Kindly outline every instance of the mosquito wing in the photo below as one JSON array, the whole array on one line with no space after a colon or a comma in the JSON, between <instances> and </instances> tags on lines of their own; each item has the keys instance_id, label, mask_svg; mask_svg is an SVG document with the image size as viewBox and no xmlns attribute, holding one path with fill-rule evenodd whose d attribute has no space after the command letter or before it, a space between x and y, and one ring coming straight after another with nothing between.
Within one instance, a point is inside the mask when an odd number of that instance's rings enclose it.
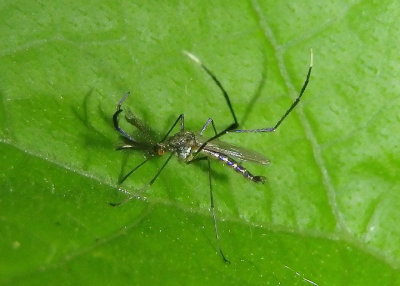
<instances>
[{"instance_id":1,"label":"mosquito wing","mask_svg":"<svg viewBox=\"0 0 400 286\"><path fill-rule=\"evenodd\" d=\"M269 164L270 161L263 155L257 152L248 150L225 142L220 141L218 139L208 142L204 149L220 153L246 161L250 161L265 165ZM196 136L197 141L201 144L205 142L207 139L201 136Z\"/></svg>"}]
</instances>

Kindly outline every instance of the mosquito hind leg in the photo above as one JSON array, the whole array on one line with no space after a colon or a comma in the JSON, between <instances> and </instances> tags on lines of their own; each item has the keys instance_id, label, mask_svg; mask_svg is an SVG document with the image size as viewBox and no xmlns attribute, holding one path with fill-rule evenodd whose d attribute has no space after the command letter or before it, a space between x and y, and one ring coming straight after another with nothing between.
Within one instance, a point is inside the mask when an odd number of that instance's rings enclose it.
<instances>
[{"instance_id":1,"label":"mosquito hind leg","mask_svg":"<svg viewBox=\"0 0 400 286\"><path fill-rule=\"evenodd\" d=\"M219 88L223 95L227 104L231 114L234 122L231 124L226 128L212 137L207 140L202 144L196 152L195 155L196 155L204 148L207 143L219 137L220 137L230 131L236 129L240 126L239 125L237 118L230 100L229 94L228 93L225 89L222 84L218 79L211 71L211 70L204 65L196 56L186 51L183 52L192 60L196 63L200 65L203 70L208 74Z\"/></svg>"},{"instance_id":2,"label":"mosquito hind leg","mask_svg":"<svg viewBox=\"0 0 400 286\"><path fill-rule=\"evenodd\" d=\"M308 85L310 78L313 65L313 53L311 48L310 53L310 64L307 75L300 92L298 96L284 114L273 127L254 129L243 130L237 129L239 125L227 92L224 88L221 83L217 78L197 57L190 53L185 51L184 52L189 58L201 66L217 85L220 89L223 94L229 108L234 121L232 124L219 133L212 137L202 144L196 153L197 154L204 148L207 143L229 132L234 133L247 133L271 132L275 131L292 111L296 107L304 93Z\"/></svg>"},{"instance_id":3,"label":"mosquito hind leg","mask_svg":"<svg viewBox=\"0 0 400 286\"><path fill-rule=\"evenodd\" d=\"M263 128L258 129L240 130L230 130L227 132L236 133L249 133L270 132L274 132L281 124L292 111L298 104L306 89L308 85L310 78L313 65L313 53L311 48L310 53L310 63L306 77L306 78L300 91L300 92L297 97L290 106L273 127Z\"/></svg>"}]
</instances>

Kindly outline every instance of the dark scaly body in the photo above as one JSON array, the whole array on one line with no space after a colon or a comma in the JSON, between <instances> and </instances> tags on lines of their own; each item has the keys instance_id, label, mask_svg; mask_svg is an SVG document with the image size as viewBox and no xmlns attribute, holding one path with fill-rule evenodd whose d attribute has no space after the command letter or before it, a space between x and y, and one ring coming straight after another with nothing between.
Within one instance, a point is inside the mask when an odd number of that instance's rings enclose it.
<instances>
[{"instance_id":1,"label":"dark scaly body","mask_svg":"<svg viewBox=\"0 0 400 286\"><path fill-rule=\"evenodd\" d=\"M207 143L203 149L199 153L218 160L244 176L245 178L255 182L259 182L264 183L266 177L252 175L246 168L242 166L231 157L236 157L244 160L248 160L263 164L268 164L269 161L260 155L220 141L212 141L214 142ZM193 132L187 131L183 131L177 133L158 145L159 148L158 153L162 153L167 150L175 153L178 155L179 159L188 163L195 159L194 155L200 147L205 142L205 138Z\"/></svg>"},{"instance_id":2,"label":"dark scaly body","mask_svg":"<svg viewBox=\"0 0 400 286\"><path fill-rule=\"evenodd\" d=\"M265 177L261 176L255 176L250 173L246 168L240 165L233 159L224 154L217 152L209 150L205 147L200 153L204 153L206 155L210 156L219 160L239 173L240 173L246 178L252 181L264 183L265 179Z\"/></svg>"}]
</instances>

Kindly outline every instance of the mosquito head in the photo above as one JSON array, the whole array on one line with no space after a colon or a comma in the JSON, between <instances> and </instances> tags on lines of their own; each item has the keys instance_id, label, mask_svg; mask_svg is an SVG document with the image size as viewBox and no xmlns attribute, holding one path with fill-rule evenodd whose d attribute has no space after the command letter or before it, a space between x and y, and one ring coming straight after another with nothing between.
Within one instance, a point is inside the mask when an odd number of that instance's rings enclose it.
<instances>
[{"instance_id":1,"label":"mosquito head","mask_svg":"<svg viewBox=\"0 0 400 286\"><path fill-rule=\"evenodd\" d=\"M155 155L160 156L164 155L165 151L166 151L166 147L165 144L161 143L159 143L154 146L154 153Z\"/></svg>"}]
</instances>

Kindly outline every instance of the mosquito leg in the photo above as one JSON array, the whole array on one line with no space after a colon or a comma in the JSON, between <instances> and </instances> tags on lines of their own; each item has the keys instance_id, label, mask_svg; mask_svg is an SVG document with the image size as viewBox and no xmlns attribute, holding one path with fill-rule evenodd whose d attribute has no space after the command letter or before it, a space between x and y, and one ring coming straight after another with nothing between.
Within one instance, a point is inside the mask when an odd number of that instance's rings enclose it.
<instances>
[{"instance_id":1,"label":"mosquito leg","mask_svg":"<svg viewBox=\"0 0 400 286\"><path fill-rule=\"evenodd\" d=\"M221 132L216 134L201 145L194 155L195 156L205 147L207 143L229 132L234 133L232 132L240 133L251 132L255 133L260 132L272 132L276 130L284 120L298 104L306 89L308 85L313 65L313 53L311 48L310 53L310 64L306 78L306 79L298 96L289 108L273 127L245 130L238 130L239 124L237 120L231 103L228 94L220 82L216 77L197 57L190 53L185 51L184 53L191 59L202 67L210 76L221 90L225 98L234 120L234 123L229 126Z\"/></svg>"},{"instance_id":2,"label":"mosquito leg","mask_svg":"<svg viewBox=\"0 0 400 286\"><path fill-rule=\"evenodd\" d=\"M171 153L168 157L167 159L162 166L157 172L155 176L153 178L149 183L148 186L151 186L155 181L163 170L174 154L175 153Z\"/></svg>"},{"instance_id":3,"label":"mosquito leg","mask_svg":"<svg viewBox=\"0 0 400 286\"><path fill-rule=\"evenodd\" d=\"M174 153L171 153L168 157L167 159L161 167L157 172L155 176L153 177L151 181L139 190L140 192L144 191L150 187L156 180L163 170L172 157ZM126 178L143 165L152 158L149 158L147 159L137 166L125 176L124 177L121 182L123 182ZM122 201L123 202L115 203L108 203L112 206L119 206L124 204L128 202L135 197L133 196L129 196L129 197Z\"/></svg>"},{"instance_id":4,"label":"mosquito leg","mask_svg":"<svg viewBox=\"0 0 400 286\"><path fill-rule=\"evenodd\" d=\"M151 157L148 158L144 161L142 162L134 168L128 173L120 179L118 183L121 184L132 174L138 169L151 159Z\"/></svg>"},{"instance_id":5,"label":"mosquito leg","mask_svg":"<svg viewBox=\"0 0 400 286\"><path fill-rule=\"evenodd\" d=\"M126 99L130 94L130 92L127 92L122 98L119 103L118 103L116 112L113 115L113 120L114 128L124 137L130 141L136 142L135 141L135 139L125 132L119 125L118 117L119 115L122 111L121 107L124 102Z\"/></svg>"},{"instance_id":6,"label":"mosquito leg","mask_svg":"<svg viewBox=\"0 0 400 286\"><path fill-rule=\"evenodd\" d=\"M165 167L173 155L175 153L171 153L168 158L150 182L144 187L140 190L144 190L153 184L154 182ZM180 130L184 130L184 115L180 114L172 126L164 137L162 141L164 141L175 126L180 120ZM151 159L153 159L150 157L138 165L134 168L132 170L119 180L120 185L122 183L132 174L138 169ZM120 107L123 102L125 99L129 94L126 94L120 102L117 108L117 112L114 115L114 122L118 122L117 119L118 114L121 112ZM127 149L134 148L133 144L132 146L128 144L121 147L118 149ZM131 198L132 197L128 198L124 201L120 203L109 203L112 205L120 205L130 200Z\"/></svg>"},{"instance_id":7,"label":"mosquito leg","mask_svg":"<svg viewBox=\"0 0 400 286\"><path fill-rule=\"evenodd\" d=\"M239 126L236 116L231 103L230 100L229 96L227 92L221 83L217 78L211 71L211 70L206 67L197 57L189 52L185 51L183 52L192 60L196 63L200 65L205 71L213 80L217 85L223 94L229 108L234 121L234 123L230 126L235 126L236 129L238 125Z\"/></svg>"},{"instance_id":8,"label":"mosquito leg","mask_svg":"<svg viewBox=\"0 0 400 286\"><path fill-rule=\"evenodd\" d=\"M197 151L196 150L195 156L204 148L207 143L223 135L232 130L238 129L239 125L239 124L232 105L228 94L227 92L221 83L217 78L197 57L190 53L186 51L183 52L192 60L196 63L200 65L203 69L213 80L219 88L221 91L225 99L231 113L234 122L222 131L216 134L201 145Z\"/></svg>"},{"instance_id":9,"label":"mosquito leg","mask_svg":"<svg viewBox=\"0 0 400 286\"><path fill-rule=\"evenodd\" d=\"M144 189L151 186L155 181L163 170L167 164L174 154L175 153L171 153L168 157L167 159L161 167L157 172L155 176L152 179L144 188ZM145 159L147 160L143 162L135 168L124 177L124 180L131 174L135 171L142 165L146 162L150 160L152 158L148 158L149 159Z\"/></svg>"},{"instance_id":10,"label":"mosquito leg","mask_svg":"<svg viewBox=\"0 0 400 286\"><path fill-rule=\"evenodd\" d=\"M217 132L214 122L212 118L209 118L205 124L202 128L200 132L200 134L201 136L206 129L211 122L214 130L214 133L217 134Z\"/></svg>"},{"instance_id":11,"label":"mosquito leg","mask_svg":"<svg viewBox=\"0 0 400 286\"><path fill-rule=\"evenodd\" d=\"M210 200L210 208L212 215L214 226L215 235L219 251L225 263L230 264L230 262L226 257L223 252L220 246L220 239L217 224L215 211L213 194L212 185L212 181L211 183L212 176L210 159L208 158L207 158L209 173L209 180Z\"/></svg>"},{"instance_id":12,"label":"mosquito leg","mask_svg":"<svg viewBox=\"0 0 400 286\"><path fill-rule=\"evenodd\" d=\"M199 157L195 158L188 162L186 163L189 164L202 160L207 160L208 165L209 181L210 201L210 210L212 215L215 235L219 251L225 263L230 264L230 262L226 257L223 252L220 246L220 239L217 224L215 211L213 194L212 185L212 176L211 163L209 157L203 156L205 157ZM212 118L211 120L209 119L206 124L205 127L210 123L208 122L212 122Z\"/></svg>"},{"instance_id":13,"label":"mosquito leg","mask_svg":"<svg viewBox=\"0 0 400 286\"><path fill-rule=\"evenodd\" d=\"M301 90L298 96L297 97L281 118L277 122L274 127L256 129L244 130L229 130L228 132L242 133L249 132L257 133L260 132L272 132L276 130L281 124L284 120L298 104L306 89L308 85L313 65L313 53L311 49L310 51L310 64L306 78L304 82Z\"/></svg>"},{"instance_id":14,"label":"mosquito leg","mask_svg":"<svg viewBox=\"0 0 400 286\"><path fill-rule=\"evenodd\" d=\"M113 116L113 121L115 129L124 137L131 141L136 142L133 138L129 135L119 126L119 122L118 119L119 115L122 111L121 107L123 103L130 94L130 92L127 92L120 101L117 106L117 109ZM172 126L164 137L162 141L164 141L178 122L180 119L180 130L183 131L184 129L184 115L180 114ZM128 116L127 120L132 124L143 131L144 127L140 125L143 123L139 121L128 114Z\"/></svg>"},{"instance_id":15,"label":"mosquito leg","mask_svg":"<svg viewBox=\"0 0 400 286\"><path fill-rule=\"evenodd\" d=\"M174 123L165 135L161 141L161 142L165 141L165 140L176 125L178 122L179 120L180 122L180 131L183 131L184 129L184 114L180 114Z\"/></svg>"},{"instance_id":16,"label":"mosquito leg","mask_svg":"<svg viewBox=\"0 0 400 286\"><path fill-rule=\"evenodd\" d=\"M197 157L191 160L186 162L187 164L191 164L198 161L206 160L209 158L205 156L203 157Z\"/></svg>"},{"instance_id":17,"label":"mosquito leg","mask_svg":"<svg viewBox=\"0 0 400 286\"><path fill-rule=\"evenodd\" d=\"M118 184L120 184L122 183L133 173L147 162L151 159L149 158L146 159L146 160L142 162L134 168L128 173L123 177L119 179ZM114 203L110 202L109 204L112 206L118 206L124 204L130 200L131 198L132 197L128 197L128 198L122 201L123 202Z\"/></svg>"}]
</instances>

